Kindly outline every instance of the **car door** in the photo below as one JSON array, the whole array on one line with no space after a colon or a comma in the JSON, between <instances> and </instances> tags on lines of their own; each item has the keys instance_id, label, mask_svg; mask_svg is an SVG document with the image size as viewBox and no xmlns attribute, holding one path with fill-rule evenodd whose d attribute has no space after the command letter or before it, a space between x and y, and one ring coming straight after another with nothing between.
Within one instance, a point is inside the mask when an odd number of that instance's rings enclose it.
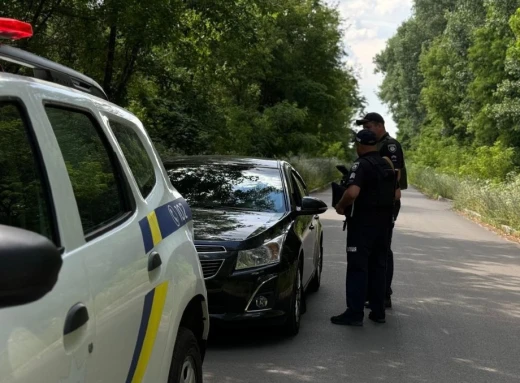
<instances>
[{"instance_id":1,"label":"car door","mask_svg":"<svg viewBox=\"0 0 520 383\"><path fill-rule=\"evenodd\" d=\"M82 238L77 236L77 223L75 219L73 194L67 175L67 171L51 128L32 97L32 93L37 91L37 86L29 88L11 84L0 89L0 223L19 227L39 233L49 238L62 251L63 263L55 288L40 300L26 305L0 310L0 383L45 382L74 383L85 380L85 372L92 355L92 344L96 323L86 314L94 312L83 256L78 250Z\"/></svg>"},{"instance_id":2,"label":"car door","mask_svg":"<svg viewBox=\"0 0 520 383\"><path fill-rule=\"evenodd\" d=\"M300 215L295 220L295 230L302 241L304 254L304 267L302 276L304 285L307 285L311 277L314 270L314 249L315 243L314 236L313 215ZM297 209L301 209L302 200L306 193L305 189L301 182L298 175L294 169L290 168L289 172L292 188L293 198Z\"/></svg>"},{"instance_id":3,"label":"car door","mask_svg":"<svg viewBox=\"0 0 520 383\"><path fill-rule=\"evenodd\" d=\"M311 215L307 216L310 223L308 227L310 231L307 241L308 241L308 246L313 250L306 252L305 257L305 265L309 265L308 270L308 277L311 278L314 272L317 259L319 239L318 236L319 235L318 230L319 215ZM294 174L302 196L309 196L309 192L307 187L304 181L296 170L294 170ZM305 280L305 283L309 282L309 280Z\"/></svg>"}]
</instances>

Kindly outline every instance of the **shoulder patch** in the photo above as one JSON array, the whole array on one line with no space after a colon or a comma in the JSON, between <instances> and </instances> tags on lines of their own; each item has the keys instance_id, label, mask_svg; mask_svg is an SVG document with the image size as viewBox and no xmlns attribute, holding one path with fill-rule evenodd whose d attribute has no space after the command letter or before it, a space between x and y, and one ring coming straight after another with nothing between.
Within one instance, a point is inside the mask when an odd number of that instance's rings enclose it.
<instances>
[{"instance_id":1,"label":"shoulder patch","mask_svg":"<svg viewBox=\"0 0 520 383\"><path fill-rule=\"evenodd\" d=\"M396 144L390 144L389 143L388 148L391 153L395 153L397 150L397 148Z\"/></svg>"},{"instance_id":2,"label":"shoulder patch","mask_svg":"<svg viewBox=\"0 0 520 383\"><path fill-rule=\"evenodd\" d=\"M352 167L351 169L352 171L356 171L357 170L359 166L359 162L355 162Z\"/></svg>"},{"instance_id":3,"label":"shoulder patch","mask_svg":"<svg viewBox=\"0 0 520 383\"><path fill-rule=\"evenodd\" d=\"M356 177L356 173L354 172L352 172L350 176L350 179L354 179Z\"/></svg>"}]
</instances>

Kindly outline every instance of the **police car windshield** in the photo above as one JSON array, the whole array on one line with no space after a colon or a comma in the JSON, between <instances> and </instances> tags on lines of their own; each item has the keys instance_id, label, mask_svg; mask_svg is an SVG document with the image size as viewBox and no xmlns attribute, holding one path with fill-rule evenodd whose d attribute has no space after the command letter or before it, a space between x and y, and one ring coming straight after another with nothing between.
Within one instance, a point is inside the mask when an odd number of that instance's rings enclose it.
<instances>
[{"instance_id":1,"label":"police car windshield","mask_svg":"<svg viewBox=\"0 0 520 383\"><path fill-rule=\"evenodd\" d=\"M248 165L213 164L211 165L182 165L168 168L168 175L173 185L182 195L192 207L231 210L245 210L267 212L285 212L285 207L282 182L279 169L252 166Z\"/></svg>"}]
</instances>

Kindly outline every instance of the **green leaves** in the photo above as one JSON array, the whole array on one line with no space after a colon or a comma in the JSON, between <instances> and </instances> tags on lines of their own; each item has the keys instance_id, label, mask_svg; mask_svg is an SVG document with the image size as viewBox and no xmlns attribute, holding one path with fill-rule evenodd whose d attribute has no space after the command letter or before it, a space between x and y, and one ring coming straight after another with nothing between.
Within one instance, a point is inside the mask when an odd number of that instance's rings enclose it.
<instances>
[{"instance_id":1,"label":"green leaves","mask_svg":"<svg viewBox=\"0 0 520 383\"><path fill-rule=\"evenodd\" d=\"M443 1L415 0L414 16L403 24L382 53L376 58L377 67L385 76L380 92L381 98L389 104L399 127L399 135L417 163L426 166L437 168L447 173L496 180L505 178L508 172L519 168L520 126L520 107L518 86L520 82L520 49L517 40L520 35L520 14L517 9L520 3L516 0L484 1L480 0L447 0Z\"/></svg>"}]
</instances>

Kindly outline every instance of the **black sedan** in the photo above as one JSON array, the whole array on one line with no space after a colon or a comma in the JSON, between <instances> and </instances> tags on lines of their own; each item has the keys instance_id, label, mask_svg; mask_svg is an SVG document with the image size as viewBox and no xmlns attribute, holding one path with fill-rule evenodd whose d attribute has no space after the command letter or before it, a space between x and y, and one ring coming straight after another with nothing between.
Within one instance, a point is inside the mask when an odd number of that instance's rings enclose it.
<instances>
[{"instance_id":1,"label":"black sedan","mask_svg":"<svg viewBox=\"0 0 520 383\"><path fill-rule=\"evenodd\" d=\"M234 326L241 324L259 324L280 325L288 335L297 335L305 302L304 293L319 290L323 258L323 230L318 216L327 210L327 205L320 200L310 197L305 182L294 168L285 161L231 157L225 156L191 156L177 158L164 164L173 186L179 191L191 206L194 220L195 244L199 254L208 292L208 303L212 322Z\"/></svg>"}]
</instances>

